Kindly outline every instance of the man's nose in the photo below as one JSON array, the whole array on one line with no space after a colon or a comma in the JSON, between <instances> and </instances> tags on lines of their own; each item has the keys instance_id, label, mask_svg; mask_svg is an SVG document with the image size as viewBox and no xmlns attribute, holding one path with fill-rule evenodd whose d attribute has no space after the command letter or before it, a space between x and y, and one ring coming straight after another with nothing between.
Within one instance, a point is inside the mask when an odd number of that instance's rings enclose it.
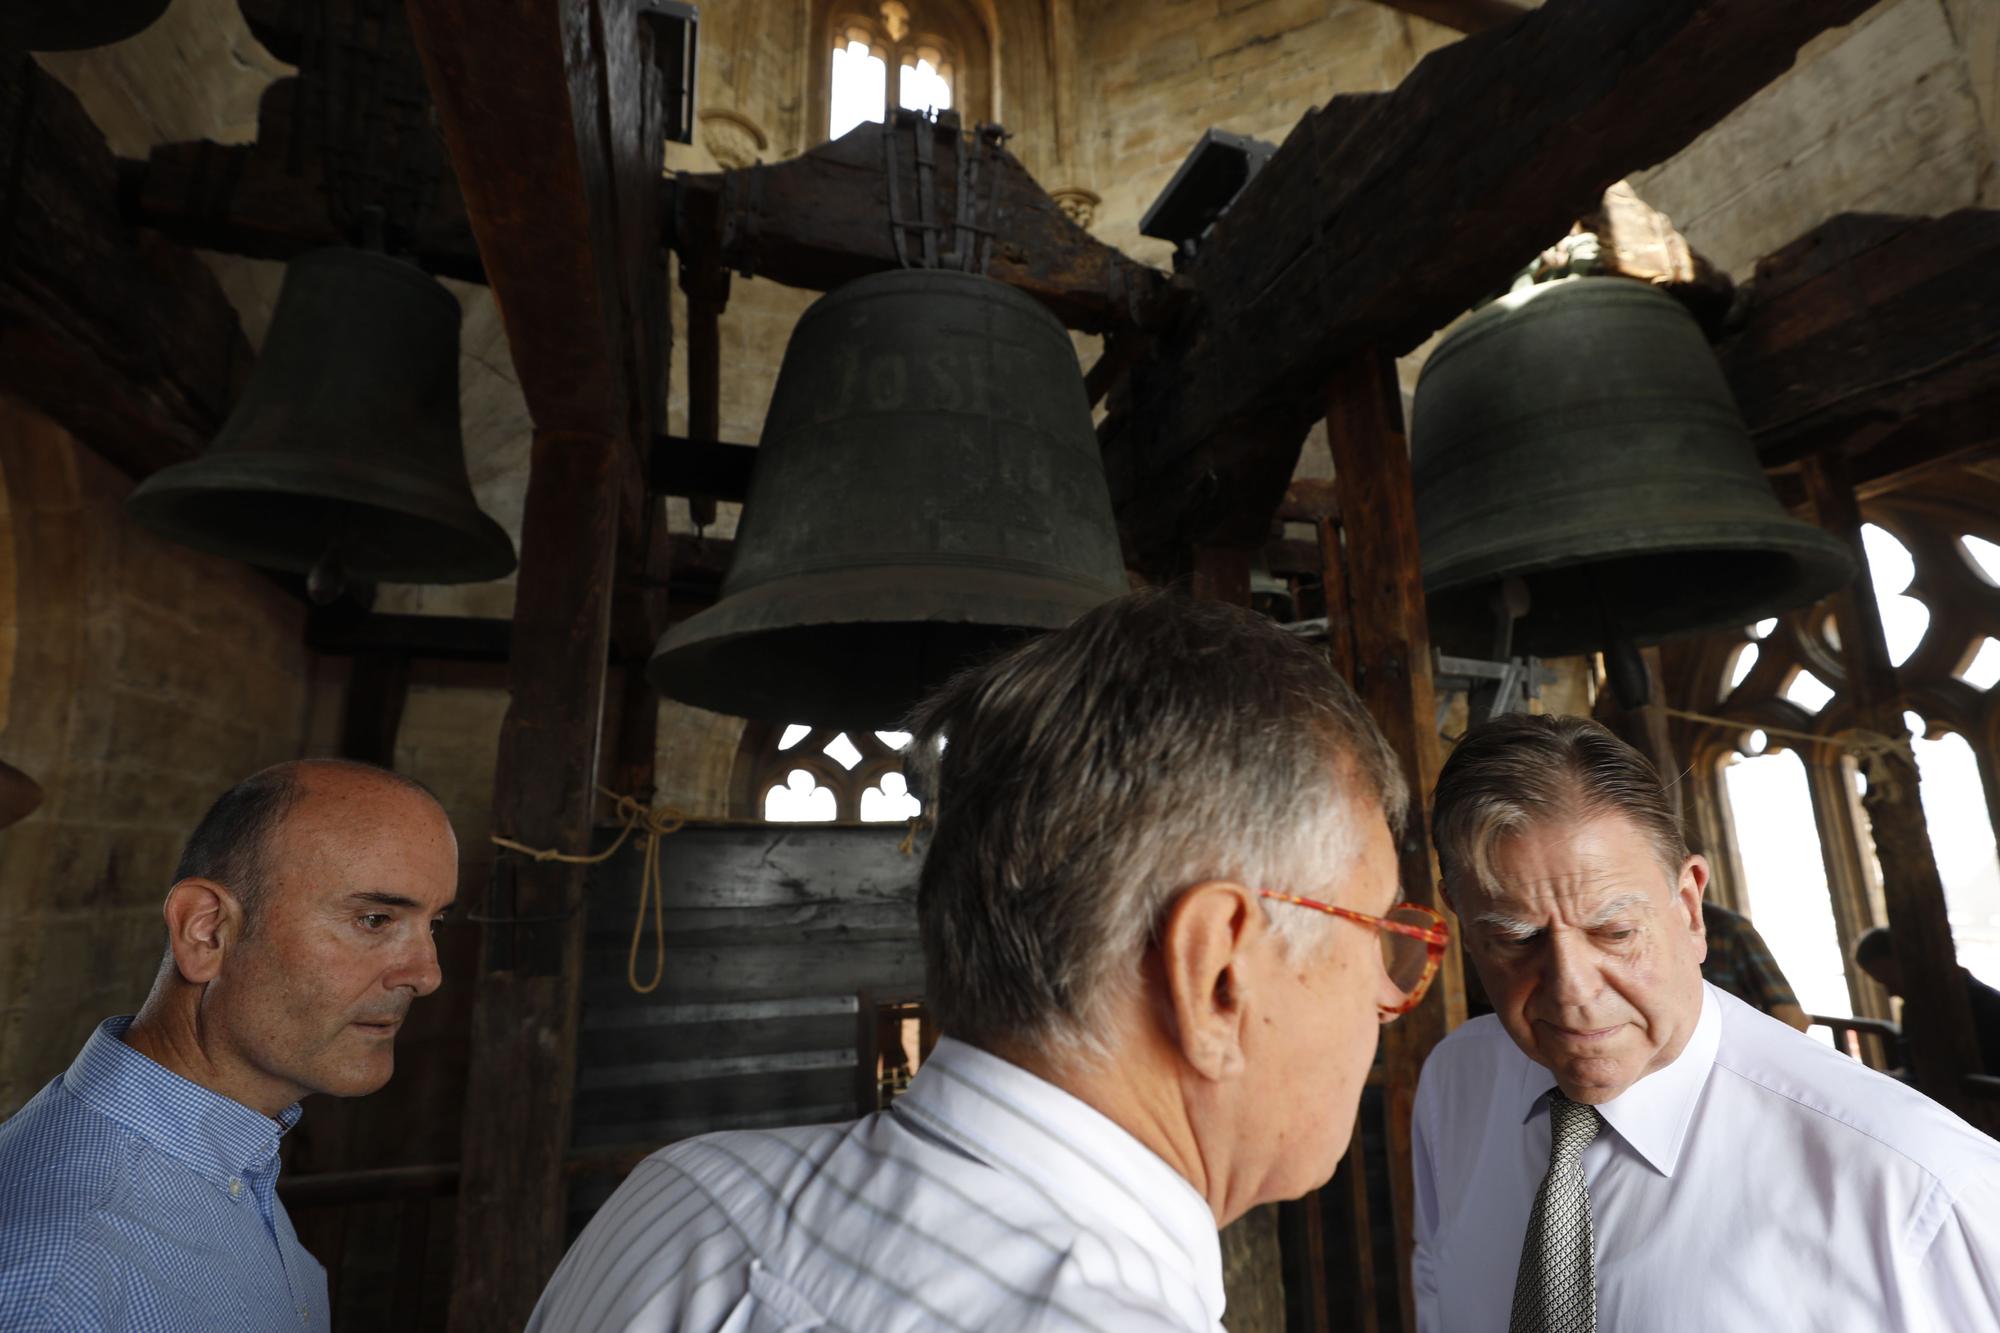
<instances>
[{"instance_id":1,"label":"man's nose","mask_svg":"<svg viewBox=\"0 0 2000 1333\"><path fill-rule=\"evenodd\" d=\"M426 928L385 981L391 988L408 987L418 997L426 996L438 989L442 981L441 967L438 960L435 935Z\"/></svg>"},{"instance_id":2,"label":"man's nose","mask_svg":"<svg viewBox=\"0 0 2000 1333\"><path fill-rule=\"evenodd\" d=\"M1565 1006L1585 1005L1597 996L1601 984L1596 951L1580 932L1558 930L1550 933L1545 961L1544 982L1554 1000Z\"/></svg>"}]
</instances>

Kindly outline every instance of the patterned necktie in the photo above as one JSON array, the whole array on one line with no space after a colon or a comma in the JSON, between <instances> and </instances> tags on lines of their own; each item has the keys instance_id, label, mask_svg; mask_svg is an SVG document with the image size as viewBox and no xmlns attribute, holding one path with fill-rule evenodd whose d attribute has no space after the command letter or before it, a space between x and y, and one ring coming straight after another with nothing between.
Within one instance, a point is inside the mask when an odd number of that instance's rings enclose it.
<instances>
[{"instance_id":1,"label":"patterned necktie","mask_svg":"<svg viewBox=\"0 0 2000 1333\"><path fill-rule=\"evenodd\" d=\"M1558 1089L1549 1094L1552 1143L1549 1168L1536 1197L1524 1239L1509 1324L1509 1333L1593 1333L1597 1330L1592 1220L1589 1196L1579 1157L1584 1149L1597 1135L1604 1123L1595 1108L1568 1100Z\"/></svg>"}]
</instances>

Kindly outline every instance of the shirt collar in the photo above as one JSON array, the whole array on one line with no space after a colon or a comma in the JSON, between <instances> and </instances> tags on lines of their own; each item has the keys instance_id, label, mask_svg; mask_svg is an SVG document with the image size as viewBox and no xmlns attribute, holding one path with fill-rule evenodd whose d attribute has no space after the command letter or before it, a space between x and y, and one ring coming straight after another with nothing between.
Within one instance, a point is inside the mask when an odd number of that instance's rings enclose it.
<instances>
[{"instance_id":1,"label":"shirt collar","mask_svg":"<svg viewBox=\"0 0 2000 1333\"><path fill-rule=\"evenodd\" d=\"M1596 1107L1607 1125L1662 1176L1672 1177L1698 1101L1715 1061L1721 1037L1721 1013L1707 983L1703 983L1701 1011L1694 1031L1674 1062L1639 1079L1619 1096ZM1519 1087L1523 1121L1535 1114L1550 1089L1547 1069L1523 1056L1524 1069Z\"/></svg>"},{"instance_id":2,"label":"shirt collar","mask_svg":"<svg viewBox=\"0 0 2000 1333\"><path fill-rule=\"evenodd\" d=\"M908 1091L893 1104L981 1160L1026 1180L1071 1215L1090 1214L1192 1277L1201 1302L1212 1323L1219 1324L1225 1303L1219 1235L1210 1205L1183 1176L1114 1121L1067 1092L982 1049L944 1037L921 1066Z\"/></svg>"},{"instance_id":3,"label":"shirt collar","mask_svg":"<svg viewBox=\"0 0 2000 1333\"><path fill-rule=\"evenodd\" d=\"M243 1175L269 1169L276 1160L280 1138L300 1119L301 1107L295 1102L274 1120L251 1108L182 1077L128 1046L123 1039L133 1020L132 1015L108 1019L93 1032L63 1078L65 1088L90 1107L121 1124L224 1189Z\"/></svg>"}]
</instances>

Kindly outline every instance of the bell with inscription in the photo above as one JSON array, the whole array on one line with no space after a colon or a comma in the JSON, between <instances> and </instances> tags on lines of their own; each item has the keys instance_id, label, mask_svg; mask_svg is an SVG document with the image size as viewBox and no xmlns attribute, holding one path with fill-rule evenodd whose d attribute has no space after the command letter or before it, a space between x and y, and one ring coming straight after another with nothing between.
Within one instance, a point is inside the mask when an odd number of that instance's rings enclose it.
<instances>
[{"instance_id":1,"label":"bell with inscription","mask_svg":"<svg viewBox=\"0 0 2000 1333\"><path fill-rule=\"evenodd\" d=\"M1412 413L1412 469L1431 636L1444 652L1476 657L1547 656L1652 643L1673 635L1741 625L1818 600L1851 579L1852 560L1838 539L1784 511L1774 494L1715 357L1695 320L1675 298L1631 278L1570 278L1514 292L1471 315L1442 341L1424 366Z\"/></svg>"},{"instance_id":2,"label":"bell with inscription","mask_svg":"<svg viewBox=\"0 0 2000 1333\"><path fill-rule=\"evenodd\" d=\"M319 250L291 261L260 357L230 417L202 457L163 469L138 487L127 502L133 518L163 536L209 552L276 569L307 573L314 600L331 601L347 581L454 583L499 579L515 567L514 551L507 533L479 508L471 490L460 433L458 376L460 312L456 299L432 277L400 260L358 248Z\"/></svg>"},{"instance_id":3,"label":"bell with inscription","mask_svg":"<svg viewBox=\"0 0 2000 1333\"><path fill-rule=\"evenodd\" d=\"M712 710L766 720L870 728L891 728L924 693L980 654L1032 633L1060 627L1127 588L1098 445L1076 356L1064 327L1029 296L976 273L925 269L887 272L860 279L818 300L802 317L785 352L736 540L734 559L716 604L664 634L650 663L650 676L663 693Z\"/></svg>"}]
</instances>

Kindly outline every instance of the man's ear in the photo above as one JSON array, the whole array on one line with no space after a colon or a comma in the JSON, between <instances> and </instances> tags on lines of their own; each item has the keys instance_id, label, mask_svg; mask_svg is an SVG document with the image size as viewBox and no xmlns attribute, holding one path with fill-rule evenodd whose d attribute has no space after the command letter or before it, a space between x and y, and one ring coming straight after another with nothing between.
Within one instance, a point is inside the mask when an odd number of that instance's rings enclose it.
<instances>
[{"instance_id":1,"label":"man's ear","mask_svg":"<svg viewBox=\"0 0 2000 1333\"><path fill-rule=\"evenodd\" d=\"M1702 854L1690 854L1684 863L1676 888L1676 901L1688 915L1690 932L1699 938L1701 956L1705 960L1707 945L1704 919L1701 908L1706 889L1710 881L1710 866Z\"/></svg>"},{"instance_id":2,"label":"man's ear","mask_svg":"<svg viewBox=\"0 0 2000 1333\"><path fill-rule=\"evenodd\" d=\"M189 984L202 985L217 977L229 949L241 938L244 917L238 900L224 885L205 878L193 877L177 881L169 891L163 911L177 971Z\"/></svg>"},{"instance_id":3,"label":"man's ear","mask_svg":"<svg viewBox=\"0 0 2000 1333\"><path fill-rule=\"evenodd\" d=\"M1158 946L1175 1021L1175 1037L1185 1061L1204 1077L1218 1082L1239 1075L1246 1064L1244 1046L1248 968L1247 946L1267 929L1263 911L1244 886L1222 881L1200 883L1182 894L1167 915Z\"/></svg>"}]
</instances>

